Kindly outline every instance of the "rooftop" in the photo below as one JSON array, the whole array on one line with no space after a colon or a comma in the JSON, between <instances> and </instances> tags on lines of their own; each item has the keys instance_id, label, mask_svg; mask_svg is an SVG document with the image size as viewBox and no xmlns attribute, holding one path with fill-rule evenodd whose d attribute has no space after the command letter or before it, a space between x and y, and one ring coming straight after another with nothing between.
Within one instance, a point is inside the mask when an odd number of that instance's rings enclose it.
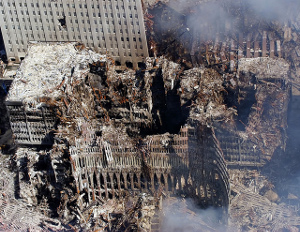
<instances>
[{"instance_id":1,"label":"rooftop","mask_svg":"<svg viewBox=\"0 0 300 232\"><path fill-rule=\"evenodd\" d=\"M65 85L66 86L65 91L71 91L66 84L70 84L84 78L89 71L89 64L100 61L105 61L107 56L98 54L91 50L86 49L73 42L69 42L67 43L32 43L29 48L28 53L17 72L6 100L9 101L17 101L25 103L30 103L33 107L38 103L38 99L44 97L52 98L54 99L60 96L62 90L59 88Z\"/></svg>"}]
</instances>

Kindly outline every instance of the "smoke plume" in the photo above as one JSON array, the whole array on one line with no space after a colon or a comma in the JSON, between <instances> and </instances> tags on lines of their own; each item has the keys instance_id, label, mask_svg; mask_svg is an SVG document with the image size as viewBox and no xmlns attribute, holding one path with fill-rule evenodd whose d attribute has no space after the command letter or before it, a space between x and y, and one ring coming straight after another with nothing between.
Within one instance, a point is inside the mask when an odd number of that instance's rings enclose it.
<instances>
[{"instance_id":1,"label":"smoke plume","mask_svg":"<svg viewBox=\"0 0 300 232\"><path fill-rule=\"evenodd\" d=\"M163 205L163 220L162 231L165 232L186 231L193 232L200 232L198 231L207 232L205 231L213 232L217 232L226 231L224 221L223 221L226 216L221 208L215 208L201 209L195 204L193 200L188 198L189 199L176 199L176 202L166 200Z\"/></svg>"}]
</instances>

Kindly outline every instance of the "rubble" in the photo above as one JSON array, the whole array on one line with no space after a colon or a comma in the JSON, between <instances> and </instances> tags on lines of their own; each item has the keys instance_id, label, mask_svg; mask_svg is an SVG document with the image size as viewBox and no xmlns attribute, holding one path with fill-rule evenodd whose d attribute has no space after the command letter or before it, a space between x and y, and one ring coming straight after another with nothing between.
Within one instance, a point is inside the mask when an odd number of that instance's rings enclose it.
<instances>
[{"instance_id":1,"label":"rubble","mask_svg":"<svg viewBox=\"0 0 300 232\"><path fill-rule=\"evenodd\" d=\"M237 108L236 115L234 119L235 124L225 124L220 128L218 137L220 140L222 148L228 161L232 162L232 165L240 163L244 165L254 163L259 166L269 160L277 152L283 152L286 146L287 112L288 103L290 98L290 86L288 76L290 71L288 63L282 59L262 58L257 58L247 59L241 58L239 62L236 76L227 75L226 91L236 96L229 95L228 103L233 105ZM236 156L230 153L230 149L236 149ZM248 150L250 152L248 157L241 154ZM236 85L231 85L233 80ZM272 70L268 72L268 67Z\"/></svg>"},{"instance_id":2,"label":"rubble","mask_svg":"<svg viewBox=\"0 0 300 232\"><path fill-rule=\"evenodd\" d=\"M5 103L7 106L11 119L11 126L15 130L16 140L19 144L49 144L53 143L51 136L52 131L55 127L57 117L65 123L69 122L68 117L72 111L72 118L79 117L83 117L94 116L94 108L89 106L93 106L94 102L91 88L87 88L84 84L86 76L90 69L90 65L96 62L104 63L107 57L85 49L75 43L67 43L51 44L43 44L32 44L29 50L27 57L21 65L12 84ZM23 121L19 119L20 115L24 115ZM59 107L60 111L56 111L55 108Z\"/></svg>"},{"instance_id":3,"label":"rubble","mask_svg":"<svg viewBox=\"0 0 300 232\"><path fill-rule=\"evenodd\" d=\"M55 230L64 228L60 221L53 218L49 218L46 212L49 209L49 205L45 209L46 211L43 211L42 208L32 208L33 205L21 199L16 199L15 196L16 195L15 190L16 186L14 184L16 180L16 176L15 170L11 170L11 161L9 156L5 155L0 151L0 167L1 172L0 179L0 219L1 221L0 226L0 230L7 231L24 231L29 229L36 231L44 231ZM26 192L29 189L25 189Z\"/></svg>"},{"instance_id":4,"label":"rubble","mask_svg":"<svg viewBox=\"0 0 300 232\"><path fill-rule=\"evenodd\" d=\"M16 217L0 214L1 225L10 229L57 230L128 231L157 231L170 229L216 231L229 221L228 231L298 231L299 223L298 209L287 204L274 186L273 176L263 176L259 169L285 154L287 137L287 112L292 83L294 92L297 84L299 60L297 49L298 31L289 27L280 27L275 23L256 22L248 11L240 23L220 22L215 38L209 38L212 33L210 26L204 25L201 32L187 26L185 20L188 14L192 14L192 19L199 19L191 7L201 3L189 0L183 9L170 3L164 5L155 1L144 1L145 14L151 48L154 57L148 57L137 69L121 68L107 55L101 55L76 43L32 43L28 53L17 72L6 99L11 128L18 148L12 156L13 173L4 168L0 184L3 212L20 211L28 216L14 224L10 221ZM163 221L177 211L184 212L190 220L188 225L164 228ZM199 208L206 209L216 208L219 212L215 222L211 222L211 214L205 219L199 218ZM299 196L289 191L287 201L298 201ZM187 198L191 198L195 203L195 209L189 204ZM237 21L242 18L240 10L236 9ZM8 198L12 206L5 203ZM298 23L292 23L295 29ZM252 31L257 26L257 32Z\"/></svg>"},{"instance_id":5,"label":"rubble","mask_svg":"<svg viewBox=\"0 0 300 232\"><path fill-rule=\"evenodd\" d=\"M16 140L20 145L24 136L18 126L25 122L30 133L26 145L47 145L48 149L39 151L35 148L18 148L14 159L18 168L17 174L19 195L29 206L47 209L47 202L52 206L47 214L51 216L58 215L62 222L75 228L90 229L125 227L136 226L138 222L134 218L141 206L136 207L131 218L126 218L126 208L120 208L120 203L128 201L122 197L131 192L134 199L139 199L137 192L141 191L154 197L172 194L186 194L198 199L197 202L205 207L212 205L225 208L228 204L229 185L226 165L213 130L207 128L206 121L215 118L211 113L203 119L198 115L187 120L188 112L195 107L191 102L201 99L205 108L205 101L220 101L222 88L218 88L222 77L212 70L202 69L193 70L195 78L188 78L191 73L180 66L163 58L148 58L146 69L137 71L131 70L118 71L108 58L104 64L103 59L89 61L89 54L85 48L77 52L73 44L46 44L33 44L18 72L6 101L10 116L12 128L16 136ZM51 80L52 73L57 73L60 67L47 66L47 71L50 75L44 80L50 80L46 87L53 86L55 90L46 96L30 91L24 95L17 93L16 89L25 84L20 80L26 76L26 83L36 83L36 75L27 75L32 70L45 76L45 71L39 72L48 56L52 59L67 59L70 63L64 67L65 80L61 75L61 80ZM168 121L168 115L176 110L175 106L183 107L183 113L172 121ZM72 55L66 53L62 56L52 53L58 49L71 49ZM44 59L34 59L27 61L37 48ZM219 90L217 99L209 99L203 91L210 91L212 97L215 89ZM151 216L145 216L140 224L149 229ZM216 83L208 82L203 78L211 74L216 75ZM199 80L199 74L201 81L197 84L210 90L194 88L194 84ZM45 125L47 130L39 131L38 137L34 129ZM152 201L150 210L156 209L156 202ZM112 206L105 205L108 199L112 199ZM21 119L18 112L25 114L25 120ZM202 165L204 174L196 170ZM75 68L70 64L77 59ZM199 146L205 153L200 153ZM85 68L76 72L81 66ZM218 118L223 116L218 112ZM16 105L13 101L21 102ZM99 218L99 214L106 215ZM115 219L109 218L117 215Z\"/></svg>"},{"instance_id":6,"label":"rubble","mask_svg":"<svg viewBox=\"0 0 300 232\"><path fill-rule=\"evenodd\" d=\"M24 137L17 128L22 122L15 110L17 106L11 104L12 100L21 102L21 111L25 112L27 123L34 129L37 122L49 126L39 135L40 140L36 142L36 132L30 128L29 139L26 144L52 145L45 151L41 151L19 148L16 154L17 167L20 167L19 176L20 197L30 205L44 208L42 199L46 199L56 205L49 213L53 215L57 214L63 222L77 228L114 228L116 222L104 224L105 218L98 218L98 211L107 199L120 200L127 191L134 191L133 198L137 196L136 192L141 191L153 196L163 194L183 194L196 198L198 203L204 207L211 205L218 207L226 207L229 203L229 179L224 158L230 158L234 153L223 148L222 133L227 130L235 136L239 136L259 151L265 149L265 156L245 152L246 161L250 163L253 156L261 164L271 157L277 147L282 145L281 139L271 141L276 145L268 146L269 140L265 136L262 145L253 134L263 131L272 134L271 127L266 131L264 124L255 123L258 107L268 101L274 101L273 105L283 110L278 112L278 121L272 121L275 128L285 122L284 116L287 97L284 88L289 67L284 61L271 59L260 60L252 59L241 62L236 75L222 75L213 69L200 67L187 70L185 65L172 62L163 57L146 59L145 69L118 71L111 60L94 54L95 59L90 58L91 52L84 48L78 51L75 44L33 44L28 55L21 66L13 83L6 102L10 115L13 130L19 143ZM50 81L46 87L53 86L54 91L41 97L32 91L20 96L15 89L24 83L21 78L27 77L26 83L35 83L37 77L28 75L33 68L39 74L38 69L44 69L42 65L49 55L54 55L51 50L48 55L48 48L57 46L62 49L71 49L73 55L65 54L61 57L58 52L56 60L68 58L70 63L64 67L60 80L46 79ZM254 89L257 106L249 106L250 112L243 132L237 129L240 110L238 105L229 105L225 95L229 90L238 92L236 101L240 105L244 89ZM259 65L250 66L251 62L260 62L267 67L282 62L282 75L278 72L266 77L260 77ZM277 102L266 97L269 90L283 95ZM39 49L44 60L38 59L28 60L35 49ZM117 208L120 203L114 202L114 207L106 210L119 211L119 216L126 214L126 210ZM47 73L57 73L59 69L55 65L47 67ZM39 169L44 166L51 169ZM200 165L203 171L197 171ZM43 118L47 112L47 119ZM224 157L222 149L226 152Z\"/></svg>"},{"instance_id":7,"label":"rubble","mask_svg":"<svg viewBox=\"0 0 300 232\"><path fill-rule=\"evenodd\" d=\"M223 76L218 73L212 69L205 69L195 68L184 71L182 77L180 84L181 84L181 89L178 90L181 92L181 104L184 105L192 99L193 103L191 108L190 117L200 121L204 124L210 124L214 121L224 121L228 122L234 119L233 117L237 114L236 110L233 108L229 108L225 105L224 100L224 92L226 91L223 85L224 80Z\"/></svg>"},{"instance_id":8,"label":"rubble","mask_svg":"<svg viewBox=\"0 0 300 232\"><path fill-rule=\"evenodd\" d=\"M285 203L281 202L277 194L273 191L274 187L268 180L266 176L257 171L239 171L235 170L230 172L231 180L231 185L233 193L231 201L230 212L230 223L236 227L235 231L247 230L266 231L264 230L277 231L283 230L290 231L299 231L300 218L296 210Z\"/></svg>"},{"instance_id":9,"label":"rubble","mask_svg":"<svg viewBox=\"0 0 300 232\"><path fill-rule=\"evenodd\" d=\"M277 79L288 82L289 74L289 66L288 62L283 59L277 59L265 57L261 57L259 58L253 58L249 59L247 58L243 58L239 59L238 68L238 73L245 72L253 74L256 78L260 80L269 79Z\"/></svg>"},{"instance_id":10,"label":"rubble","mask_svg":"<svg viewBox=\"0 0 300 232\"><path fill-rule=\"evenodd\" d=\"M81 82L89 70L89 64L99 61L104 62L106 61L106 56L98 54L90 50L82 49L75 43L62 43L55 46L49 44L45 45L33 44L29 47L27 58L22 63L19 70L16 74L8 95L6 101L21 101L27 104L29 104L34 108L39 108L38 99L46 97L55 99L62 96L62 92L71 95L70 85L76 85L76 82Z\"/></svg>"}]
</instances>

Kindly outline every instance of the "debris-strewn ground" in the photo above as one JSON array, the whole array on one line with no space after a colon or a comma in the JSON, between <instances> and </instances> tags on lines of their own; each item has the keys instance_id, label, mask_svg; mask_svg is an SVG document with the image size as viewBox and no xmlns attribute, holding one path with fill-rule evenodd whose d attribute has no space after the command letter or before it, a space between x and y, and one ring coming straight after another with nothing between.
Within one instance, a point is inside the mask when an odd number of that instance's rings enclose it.
<instances>
[{"instance_id":1,"label":"debris-strewn ground","mask_svg":"<svg viewBox=\"0 0 300 232\"><path fill-rule=\"evenodd\" d=\"M145 19L151 56L136 70L116 67L113 60L105 55L101 55L77 43L33 43L15 77L6 100L11 116L11 131L4 102L5 88L0 94L0 147L6 152L11 152L11 158L0 153L0 230L30 230L158 231L175 231L179 230L198 231L222 231L226 225L226 216L230 217L228 231L299 231L299 197L296 184L297 172L292 177L283 173L298 169L299 165L284 161L283 157L293 157L296 163L299 149L288 141L287 125L288 104L292 94L292 109L298 110L300 57L299 16L280 25L281 21L260 19L252 8L239 7L232 1L227 4L219 4L215 1L150 1L144 1ZM293 114L293 135L296 140L300 120ZM45 135L52 137L51 143L43 144ZM229 209L227 209L229 191L231 193ZM14 151L13 141L19 147ZM196 198L196 206L190 198ZM230 168L229 178L226 163ZM281 184L283 179L289 184ZM199 205L207 209L199 210Z\"/></svg>"},{"instance_id":2,"label":"debris-strewn ground","mask_svg":"<svg viewBox=\"0 0 300 232\"><path fill-rule=\"evenodd\" d=\"M51 44L39 46L38 44L31 44L26 58L19 68L23 71L18 71L15 76L14 81L10 89L6 101L22 101L32 106L30 107L36 107L38 99L47 98L55 99L63 93L61 87L65 87L64 91L70 94L70 86L76 85L76 82L81 81L89 71L89 64L96 62L102 62L106 61L106 56L96 53L91 50L81 49L81 45L74 43L62 43L61 45L53 46ZM47 54L47 56L43 56L43 54Z\"/></svg>"},{"instance_id":3,"label":"debris-strewn ground","mask_svg":"<svg viewBox=\"0 0 300 232\"><path fill-rule=\"evenodd\" d=\"M209 136L215 143L202 148L206 156L215 149L222 153L215 131L227 131L247 141L248 137L259 150L265 146L270 159L277 147L283 146L280 136L284 136L287 95L284 86L287 82L288 64L282 60L274 59L251 59L242 61L237 74L222 75L211 68L199 68L188 69L183 65L175 63L164 58L147 58L144 69L118 71L110 60L96 55L100 60L88 60L94 52L87 52L85 48L78 49L75 44L57 44L65 52L62 56L54 50L44 50L42 46L57 46L39 44L33 45L12 86L12 91L6 100L22 101L26 106L24 111L28 114L43 107L51 107L58 121L52 129L54 133L54 145L43 149L29 148L18 148L14 157L18 171L16 175L18 196L29 205L45 211L48 216L58 218L67 228L88 229L122 230L126 228L149 230L159 202L158 194L163 185L150 195L130 194L126 191L117 193L117 197L108 201L102 198L103 194L109 196L106 189L98 190L99 196L94 196L93 183L98 183L97 177L87 177L91 171L98 168L90 155L99 152L99 157L104 157L103 165L111 166L117 158L116 154L121 151L126 160L131 157L127 154L134 154L135 159L142 159L145 164L142 170L149 170L143 174L151 175L151 167L146 162L152 142L155 146L154 152L168 152L168 149L179 149L175 146L169 145L171 134L182 133L180 128L190 122L196 122L208 129L198 132L198 140L209 141ZM24 75L34 68L37 73L39 65L47 60L48 55L58 61L69 56L76 60L81 58L82 63L72 63L64 67L64 78L46 86L53 90L41 97L33 91L19 95L18 89L25 84L39 89L38 76ZM207 178L205 186L207 193L200 197L220 198L220 202L224 202L220 196L221 186L213 191ZM272 145L262 139L262 144L258 137L268 133L267 137L278 127L282 127L283 131L275 132L280 138ZM262 68L251 63L259 61L261 66L272 67L277 64L281 65L280 71L275 72L269 76L261 73ZM183 175L174 189L180 189L182 184L188 190L193 184L188 176L185 181ZM42 48L43 60L35 59L29 60L36 48ZM252 96L254 102L241 109L249 91L253 91ZM112 182L113 173L101 181L105 186L112 183L116 192L116 182ZM229 181L225 173L216 173L213 180ZM211 165L222 166L223 157L216 156ZM271 102L278 111L268 114L271 110L265 105ZM161 149L155 141L154 133L160 135ZM56 66L47 66L49 73L57 72ZM133 182L129 179L130 185L136 186L138 179ZM45 81L53 80L52 75L48 77L44 76ZM248 117L238 116L248 110ZM119 166L111 167L111 171L116 172ZM274 118L269 121L263 121L264 117ZM251 162L246 158L252 154L245 152L246 161ZM237 127L242 122L244 129ZM67 55L67 48L73 51ZM26 84L20 79L26 77ZM147 142L143 149L144 137ZM196 194L191 188L188 192ZM132 201L130 208L125 207ZM208 205L198 200L199 204ZM229 91L238 93L230 95ZM20 132L14 127L16 134ZM212 197L216 192L220 195ZM245 68L249 65L255 68ZM192 173L193 179L197 173ZM166 180L159 180L161 184ZM207 133L211 131L212 137ZM194 136L189 134L186 138ZM267 99L272 95L272 100ZM37 121L32 121L32 126ZM112 186L107 190L112 191ZM220 214L226 214L226 210Z\"/></svg>"},{"instance_id":4,"label":"debris-strewn ground","mask_svg":"<svg viewBox=\"0 0 300 232\"><path fill-rule=\"evenodd\" d=\"M29 230L40 231L45 231L62 229L63 227L60 221L53 218L48 217L49 206L46 199L44 199L44 205L37 208L33 207L34 204L30 204L22 199L18 198L17 194L19 186L14 183L19 180L17 180L17 172L11 168L16 168L12 163L11 157L5 155L0 152L0 209L0 231L25 231Z\"/></svg>"},{"instance_id":5,"label":"debris-strewn ground","mask_svg":"<svg viewBox=\"0 0 300 232\"><path fill-rule=\"evenodd\" d=\"M246 170L242 171L238 170L231 170L231 182L232 196L230 210L230 220L233 231L299 231L300 219L298 212L299 204L299 199L294 194L293 200L290 195L290 202L283 201L276 192L275 186L269 181L267 176L262 175L259 171L253 170L254 171Z\"/></svg>"}]
</instances>

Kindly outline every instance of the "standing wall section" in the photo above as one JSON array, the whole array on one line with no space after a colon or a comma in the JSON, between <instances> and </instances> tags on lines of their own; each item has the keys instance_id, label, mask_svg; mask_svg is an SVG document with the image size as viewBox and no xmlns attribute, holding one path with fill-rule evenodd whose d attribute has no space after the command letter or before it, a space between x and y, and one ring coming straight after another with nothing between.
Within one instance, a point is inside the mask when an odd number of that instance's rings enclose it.
<instances>
[{"instance_id":1,"label":"standing wall section","mask_svg":"<svg viewBox=\"0 0 300 232\"><path fill-rule=\"evenodd\" d=\"M0 25L6 50L7 56L11 60L15 59L18 61L25 57L28 47L28 41L57 41L61 42L70 41L76 41L81 42L86 46L94 49L103 54L107 54L111 56L122 65L133 65L135 68L139 62L143 62L145 57L148 57L148 51L144 24L144 20L141 0L87 0L83 1L77 0L59 0L55 1L49 0L0 0Z\"/></svg>"},{"instance_id":2,"label":"standing wall section","mask_svg":"<svg viewBox=\"0 0 300 232\"><path fill-rule=\"evenodd\" d=\"M22 102L5 102L9 115L11 127L14 135L15 143L22 145L53 145L53 136L51 136L51 131L54 129L56 121L56 117L50 108L44 107L38 109L30 110L26 110Z\"/></svg>"},{"instance_id":3,"label":"standing wall section","mask_svg":"<svg viewBox=\"0 0 300 232\"><path fill-rule=\"evenodd\" d=\"M228 206L229 202L229 180L226 163L223 158L222 152L213 137L209 135L198 137L197 132L193 127L186 127L181 129L179 135L169 135L169 137L162 135L151 136L146 139L140 149L134 148L124 148L124 146L114 141L103 141L101 137L93 137L89 139L90 145L82 143L76 143L76 146L70 147L70 157L73 175L79 195L86 188L90 194L88 196L89 202L97 197L112 198L121 196L123 191L148 191L152 193L163 191L168 194L182 193L198 199L203 206ZM105 148L105 143L108 149Z\"/></svg>"}]
</instances>

